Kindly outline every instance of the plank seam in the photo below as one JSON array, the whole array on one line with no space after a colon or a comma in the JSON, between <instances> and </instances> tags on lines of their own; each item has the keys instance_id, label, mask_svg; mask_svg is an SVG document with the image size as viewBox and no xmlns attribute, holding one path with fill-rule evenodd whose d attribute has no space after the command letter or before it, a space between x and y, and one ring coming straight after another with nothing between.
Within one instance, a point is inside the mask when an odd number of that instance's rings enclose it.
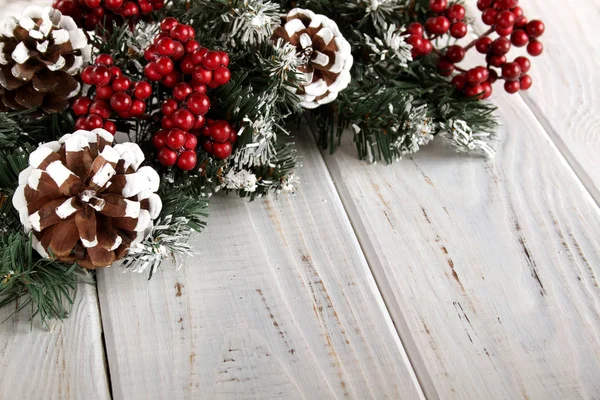
<instances>
[{"instance_id":1,"label":"plank seam","mask_svg":"<svg viewBox=\"0 0 600 400\"><path fill-rule=\"evenodd\" d=\"M108 390L110 399L114 399L113 392L112 382L112 378L108 356L106 339L104 327L104 322L103 318L98 285L97 274L94 274L94 282L96 289L95 291L96 295L96 299L98 310L99 321L100 327L100 332L102 345L105 374L107 377Z\"/></svg>"},{"instance_id":2,"label":"plank seam","mask_svg":"<svg viewBox=\"0 0 600 400\"><path fill-rule=\"evenodd\" d=\"M347 192L337 184L325 155L320 150L320 153L328 173L334 185L336 194L351 225L355 237L365 258L367 265L382 298L387 312L391 320L414 373L421 392L426 399L431 400L438 400L440 399L431 376L427 370L426 366L418 351L416 344L413 339L407 324L402 315L395 318L388 304L386 293L389 292L393 298L393 293L390 286L385 280L381 281L378 277L374 263L369 258L369 252L366 251L367 245L361 239L358 233L357 227L347 209L352 205L347 205L341 194ZM402 332L407 332L407 339L403 336ZM382 275L386 275L380 267L379 269ZM408 349L415 349L415 354ZM310 131L307 133L312 135L314 143L314 137Z\"/></svg>"}]
</instances>

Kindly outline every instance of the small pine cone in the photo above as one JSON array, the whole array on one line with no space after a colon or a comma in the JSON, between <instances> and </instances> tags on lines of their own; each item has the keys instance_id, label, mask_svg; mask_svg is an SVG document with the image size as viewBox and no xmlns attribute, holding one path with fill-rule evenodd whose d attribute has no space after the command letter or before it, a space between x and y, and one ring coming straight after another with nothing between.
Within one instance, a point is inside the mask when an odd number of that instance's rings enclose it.
<instances>
[{"instance_id":1,"label":"small pine cone","mask_svg":"<svg viewBox=\"0 0 600 400\"><path fill-rule=\"evenodd\" d=\"M105 267L124 257L131 245L141 241L152 227L162 208L161 198L155 193L159 187L159 177L156 171L148 166L139 168L145 157L137 144L127 143L112 145L113 135L102 129L96 129L90 132L81 130L65 135L58 141L43 144L29 156L29 168L21 172L18 187L13 198L13 203L27 232L33 231L33 247L44 257L53 257L64 262L75 263L89 269Z\"/></svg>"},{"instance_id":2,"label":"small pine cone","mask_svg":"<svg viewBox=\"0 0 600 400\"><path fill-rule=\"evenodd\" d=\"M73 76L78 75L82 67L90 60L91 50L84 32L79 29L71 17L64 16L57 10L47 7L31 6L25 9L21 18L9 17L0 28L0 95L3 99L0 103L0 111L41 109L46 113L55 113L64 111L69 105L68 99L77 94L81 86Z\"/></svg>"},{"instance_id":3,"label":"small pine cone","mask_svg":"<svg viewBox=\"0 0 600 400\"><path fill-rule=\"evenodd\" d=\"M333 20L305 9L294 8L282 20L282 26L276 28L273 37L275 41L281 39L297 47L298 53L306 62L299 67L299 71L304 73L304 80L306 83L296 92L301 100L301 107L312 109L335 100L339 92L346 88L351 80L350 70L353 64L350 44L341 34L337 25Z\"/></svg>"}]
</instances>

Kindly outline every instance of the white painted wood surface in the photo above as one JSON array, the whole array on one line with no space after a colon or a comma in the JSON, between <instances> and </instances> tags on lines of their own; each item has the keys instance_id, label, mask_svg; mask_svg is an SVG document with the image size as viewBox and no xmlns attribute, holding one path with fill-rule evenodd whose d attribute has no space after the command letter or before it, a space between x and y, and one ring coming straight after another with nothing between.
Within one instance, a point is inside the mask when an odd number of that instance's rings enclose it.
<instances>
[{"instance_id":1,"label":"white painted wood surface","mask_svg":"<svg viewBox=\"0 0 600 400\"><path fill-rule=\"evenodd\" d=\"M100 271L98 284L114 399L224 399L237 398L276 399L397 398L410 399L422 397L415 376L320 155L310 139L299 145L304 158L299 191L295 196L263 199L248 203L233 196L213 198L208 229L194 241L200 255L187 261L179 272L168 265L148 283L143 276L125 275L117 268Z\"/></svg>"},{"instance_id":2,"label":"white painted wood surface","mask_svg":"<svg viewBox=\"0 0 600 400\"><path fill-rule=\"evenodd\" d=\"M494 93L503 126L496 159L458 156L439 142L394 166L368 166L356 160L352 145L346 142L338 153L323 158L335 182L335 189L317 150L309 143L300 144L306 159L298 195L247 203L232 196L215 198L207 231L195 240L200 255L178 270L168 265L148 283L142 275L121 274L117 268L99 273L99 291L113 399L247 399L424 398L465 399L600 399L600 244L598 240L600 188L597 128L599 79L594 69L599 60L600 1L522 0L527 15L546 21L545 56L533 60L534 87L522 98ZM110 399L95 287L81 284L77 303L65 324L54 323L50 332L29 324L27 313L0 326L0 399ZM1 16L18 11L27 3L48 4L41 0L0 2ZM1 310L3 320L11 310Z\"/></svg>"},{"instance_id":3,"label":"white painted wood surface","mask_svg":"<svg viewBox=\"0 0 600 400\"><path fill-rule=\"evenodd\" d=\"M39 319L30 320L30 307L13 316L14 308L8 307L0 309L0 322L5 321L0 327L0 400L19 400L42 399L62 400L73 399L106 400L110 399L108 379L106 371L96 290L94 285L81 283L78 288L76 300L69 317L62 322L49 321L49 328L41 327Z\"/></svg>"},{"instance_id":4,"label":"white painted wood surface","mask_svg":"<svg viewBox=\"0 0 600 400\"><path fill-rule=\"evenodd\" d=\"M495 398L571 399L600 397L600 244L598 240L600 213L596 205L520 98L497 93L495 99L503 125L497 157L489 160L468 156L458 157L439 143L391 168L379 165L366 167L356 160L352 144L347 141L342 150L326 160L363 249L410 356L417 353L423 362L413 364L418 376L433 386L423 386L428 397L471 399Z\"/></svg>"}]
</instances>

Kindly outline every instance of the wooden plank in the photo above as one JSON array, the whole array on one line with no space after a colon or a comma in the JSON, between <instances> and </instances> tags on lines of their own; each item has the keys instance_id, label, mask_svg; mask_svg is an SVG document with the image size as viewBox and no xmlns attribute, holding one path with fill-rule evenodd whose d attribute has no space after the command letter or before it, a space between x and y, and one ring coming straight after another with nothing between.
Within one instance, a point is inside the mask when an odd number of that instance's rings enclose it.
<instances>
[{"instance_id":1,"label":"wooden plank","mask_svg":"<svg viewBox=\"0 0 600 400\"><path fill-rule=\"evenodd\" d=\"M600 398L600 245L599 241L600 211L520 97L494 93L502 124L496 159L455 154L440 141L393 166L367 165L358 161L349 138L334 156L325 155L325 159L376 279L410 357L420 356L413 366L427 396L457 399L563 399Z\"/></svg>"},{"instance_id":2,"label":"wooden plank","mask_svg":"<svg viewBox=\"0 0 600 400\"><path fill-rule=\"evenodd\" d=\"M104 351L96 291L94 286L81 283L78 288L77 296L69 317L63 321L50 321L50 330L41 327L39 317L30 322L30 307L11 317L14 308L6 307L0 310L0 321L6 320L0 327L0 400L33 399L55 399L59 400L74 399L111 399L105 366Z\"/></svg>"},{"instance_id":3,"label":"wooden plank","mask_svg":"<svg viewBox=\"0 0 600 400\"><path fill-rule=\"evenodd\" d=\"M546 25L546 32L541 39L545 47L544 55L532 59L532 67L531 74L534 80L534 86L528 92L521 92L524 100L596 201L600 204L600 135L600 118L597 110L600 108L600 76L596 69L600 62L600 43L597 39L600 35L600 0L581 0L567 3L563 0L530 0L521 4L529 19L542 19ZM467 2L473 14L477 12L475 2ZM478 29L485 29L482 23L477 24Z\"/></svg>"},{"instance_id":4,"label":"wooden plank","mask_svg":"<svg viewBox=\"0 0 600 400\"><path fill-rule=\"evenodd\" d=\"M316 146L312 142L299 145L304 158L299 191L295 196L262 199L249 203L233 196L213 198L208 230L193 240L201 255L187 261L179 271L167 264L149 283L143 275L124 274L117 268L99 272L99 289L114 399L237 398L251 399L422 398L420 389L400 341Z\"/></svg>"}]
</instances>

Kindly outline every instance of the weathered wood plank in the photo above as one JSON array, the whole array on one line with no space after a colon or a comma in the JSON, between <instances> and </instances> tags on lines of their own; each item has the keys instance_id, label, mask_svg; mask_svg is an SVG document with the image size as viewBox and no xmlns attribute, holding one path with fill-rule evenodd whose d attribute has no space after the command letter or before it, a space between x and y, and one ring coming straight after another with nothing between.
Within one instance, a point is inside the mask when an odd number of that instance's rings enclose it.
<instances>
[{"instance_id":1,"label":"weathered wood plank","mask_svg":"<svg viewBox=\"0 0 600 400\"><path fill-rule=\"evenodd\" d=\"M596 0L582 0L568 3L563 0L529 0L521 4L529 19L542 19L546 25L546 31L541 39L545 47L544 55L532 59L532 67L531 74L534 80L534 85L530 91L520 93L524 100L596 201L600 204L600 136L600 117L597 111L600 107L600 76L597 72L597 67L600 63L600 43L597 39L600 35L600 2ZM477 12L475 2L467 2L473 13ZM482 23L478 23L478 29L485 29Z\"/></svg>"},{"instance_id":2,"label":"weathered wood plank","mask_svg":"<svg viewBox=\"0 0 600 400\"><path fill-rule=\"evenodd\" d=\"M492 159L455 155L440 142L394 166L366 166L357 160L351 143L347 139L342 149L333 156L326 156L326 161L390 311L398 327L409 356L420 355L422 362L412 364L424 384L425 395L459 399L506 398L600 398L600 277L599 209L520 98L497 93L495 97L503 127L497 157Z\"/></svg>"},{"instance_id":3,"label":"weathered wood plank","mask_svg":"<svg viewBox=\"0 0 600 400\"><path fill-rule=\"evenodd\" d=\"M208 230L193 240L200 255L187 261L180 271L167 264L149 283L142 275L124 275L116 267L99 273L99 289L114 399L212 398L276 399L383 398L423 398L400 341L319 153L312 142L299 146L304 156L300 191L292 197L268 198L249 203L232 196L213 198Z\"/></svg>"},{"instance_id":4,"label":"weathered wood plank","mask_svg":"<svg viewBox=\"0 0 600 400\"><path fill-rule=\"evenodd\" d=\"M56 321L49 321L51 329L41 328L39 318L30 321L30 307L11 317L15 308L7 307L0 310L0 321L6 320L0 327L0 400L31 399L55 399L59 400L74 399L111 399L105 366L104 351L95 286L81 283L79 286L76 300L69 317L62 322Z\"/></svg>"}]
</instances>

